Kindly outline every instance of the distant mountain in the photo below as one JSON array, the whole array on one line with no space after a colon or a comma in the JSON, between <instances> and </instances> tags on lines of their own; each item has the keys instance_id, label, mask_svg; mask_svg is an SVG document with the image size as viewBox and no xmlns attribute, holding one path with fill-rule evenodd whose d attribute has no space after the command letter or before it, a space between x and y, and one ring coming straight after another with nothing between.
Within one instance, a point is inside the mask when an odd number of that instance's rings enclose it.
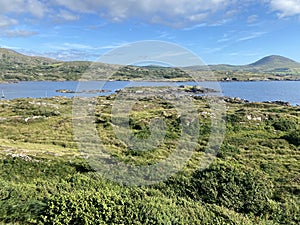
<instances>
[{"instance_id":1,"label":"distant mountain","mask_svg":"<svg viewBox=\"0 0 300 225\"><path fill-rule=\"evenodd\" d=\"M300 63L285 57L277 55L272 55L263 58L251 64L249 64L249 66L260 67L271 67L275 68L286 67L293 67L297 68L300 67Z\"/></svg>"},{"instance_id":2,"label":"distant mountain","mask_svg":"<svg viewBox=\"0 0 300 225\"><path fill-rule=\"evenodd\" d=\"M248 65L249 67L259 71L269 71L278 72L291 71L294 69L299 69L300 67L300 63L285 57L277 55L272 55L263 58L253 63Z\"/></svg>"},{"instance_id":3,"label":"distant mountain","mask_svg":"<svg viewBox=\"0 0 300 225\"><path fill-rule=\"evenodd\" d=\"M208 67L212 70L217 71L238 71L247 72L264 73L268 73L285 72L290 73L288 72L300 71L300 63L297 62L293 60L282 56L276 55L270 55L272 56L267 56L253 63L246 65L231 65L225 64L211 65ZM197 68L201 70L201 66Z\"/></svg>"}]
</instances>

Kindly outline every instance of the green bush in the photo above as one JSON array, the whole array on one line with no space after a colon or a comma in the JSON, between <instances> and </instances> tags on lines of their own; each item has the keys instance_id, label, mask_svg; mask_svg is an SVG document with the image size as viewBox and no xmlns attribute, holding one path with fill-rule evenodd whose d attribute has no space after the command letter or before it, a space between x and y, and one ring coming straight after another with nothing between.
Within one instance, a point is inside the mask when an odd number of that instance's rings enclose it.
<instances>
[{"instance_id":1,"label":"green bush","mask_svg":"<svg viewBox=\"0 0 300 225\"><path fill-rule=\"evenodd\" d=\"M278 204L274 203L272 205L272 211L271 211L269 219L270 219L276 223L281 224L297 225L300 224L300 211L299 198L298 200L291 198L292 199L287 199L287 200Z\"/></svg>"},{"instance_id":2,"label":"green bush","mask_svg":"<svg viewBox=\"0 0 300 225\"><path fill-rule=\"evenodd\" d=\"M297 125L296 122L290 119L285 118L281 118L279 119L273 123L273 127L277 130L284 131L289 131L296 128Z\"/></svg>"},{"instance_id":3,"label":"green bush","mask_svg":"<svg viewBox=\"0 0 300 225\"><path fill-rule=\"evenodd\" d=\"M222 158L226 158L226 156L239 154L240 153L240 149L237 147L233 145L226 143L224 143L220 148L218 152L217 153L217 157Z\"/></svg>"},{"instance_id":4,"label":"green bush","mask_svg":"<svg viewBox=\"0 0 300 225\"><path fill-rule=\"evenodd\" d=\"M183 225L190 224L216 225L227 224L253 224L249 218L224 208L213 205L204 205L200 202L187 201L181 198L176 200L168 198L158 191L154 190L131 189L128 193L124 187L123 193L106 190L99 190L96 192L90 191L84 192L80 191L75 193L61 193L60 195L54 196L47 201L47 207L42 213L40 219L40 223L45 224L49 224L66 225L70 224L75 225L90 224L94 225L101 224L135 224L139 225L150 224L179 224Z\"/></svg>"},{"instance_id":5,"label":"green bush","mask_svg":"<svg viewBox=\"0 0 300 225\"><path fill-rule=\"evenodd\" d=\"M290 143L295 145L298 146L300 145L300 130L294 130L288 133L288 134L284 136L284 140L285 139Z\"/></svg>"},{"instance_id":6,"label":"green bush","mask_svg":"<svg viewBox=\"0 0 300 225\"><path fill-rule=\"evenodd\" d=\"M231 164L219 163L214 165L203 171L199 171L195 172L192 182L192 184L195 190L195 197L208 203L215 204L243 213L252 213L256 215L260 215L266 213L269 209L268 201L272 196L273 188L272 183L268 181L264 175L253 170L241 166L239 167Z\"/></svg>"}]
</instances>

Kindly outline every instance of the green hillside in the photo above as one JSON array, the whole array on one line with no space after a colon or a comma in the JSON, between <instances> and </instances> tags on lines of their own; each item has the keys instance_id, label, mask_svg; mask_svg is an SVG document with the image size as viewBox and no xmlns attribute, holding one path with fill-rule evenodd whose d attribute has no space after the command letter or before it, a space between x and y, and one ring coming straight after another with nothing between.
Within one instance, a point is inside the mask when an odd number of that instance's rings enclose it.
<instances>
[{"instance_id":1,"label":"green hillside","mask_svg":"<svg viewBox=\"0 0 300 225\"><path fill-rule=\"evenodd\" d=\"M300 68L300 63L285 57L277 55L272 55L263 58L249 65L251 67L263 67L267 69L274 69L283 67L292 68Z\"/></svg>"},{"instance_id":2,"label":"green hillside","mask_svg":"<svg viewBox=\"0 0 300 225\"><path fill-rule=\"evenodd\" d=\"M264 71L275 74L282 74L280 75L289 74L294 75L299 73L300 71L300 63L297 62L288 58L276 55L271 55L273 56L268 56L261 59L256 62L249 65L248 65L251 70L254 71Z\"/></svg>"},{"instance_id":3,"label":"green hillside","mask_svg":"<svg viewBox=\"0 0 300 225\"><path fill-rule=\"evenodd\" d=\"M0 48L0 64L2 69L4 67L2 66L14 65L14 63L16 67L34 66L45 65L54 63L59 61L56 60L44 57L28 56L21 54L15 51L10 49Z\"/></svg>"},{"instance_id":4,"label":"green hillside","mask_svg":"<svg viewBox=\"0 0 300 225\"><path fill-rule=\"evenodd\" d=\"M278 225L282 224L299 225L300 218L299 148L300 144L299 121L300 115L299 107L294 107L263 103L248 103L233 99L225 99L227 112L224 118L227 122L225 138L219 152L209 166L203 170L200 166L209 141L214 114L210 111L208 99L200 97L194 97L194 103L198 113L199 125L199 140L191 144L196 147L192 156L182 169L169 178L149 186L125 186L107 179L103 174L99 174L88 164L87 155L82 156L74 139L73 119L82 119L72 117L72 99L60 97L45 99L20 99L0 101L0 224L59 224L63 225L84 224L92 225L103 224L183 224L221 225L225 224L242 225ZM113 124L111 113L115 95L93 99L86 99L88 105L95 104L93 121L103 147L116 159L128 165L142 166L154 164L166 158L175 150L182 133L184 123L188 123L190 127L189 132L194 126L194 122L189 123L163 98L158 97L140 99L134 106L130 115L130 129L136 138L143 140L149 136L149 124L153 118L161 118L165 121L166 134L162 143L156 149L149 149L146 143L142 151L133 149L130 145L116 137L114 131L125 132L123 123ZM82 136L88 141L90 137L83 131ZM216 151L212 145L210 151ZM110 174L118 177L121 174Z\"/></svg>"},{"instance_id":5,"label":"green hillside","mask_svg":"<svg viewBox=\"0 0 300 225\"><path fill-rule=\"evenodd\" d=\"M196 79L201 80L300 80L300 64L287 58L280 56L269 56L251 64L238 66L221 64L219 65L211 65L207 67L199 66L194 66L183 68L175 68L152 65L148 66L126 66L106 64L98 62L94 63L86 61L74 61L70 62L60 61L43 57L36 57L24 55L11 50L0 48L0 81L27 81L42 80L61 81L66 80L91 79L98 80L102 79L119 80L150 80L163 81L167 80L174 81L184 81ZM213 73L207 71L210 69Z\"/></svg>"},{"instance_id":6,"label":"green hillside","mask_svg":"<svg viewBox=\"0 0 300 225\"><path fill-rule=\"evenodd\" d=\"M14 51L2 48L0 51L0 80L5 81L18 81L41 80L74 80L78 79L83 72L89 67L90 63L88 62L64 62L42 57L38 57L28 56L18 53Z\"/></svg>"}]
</instances>

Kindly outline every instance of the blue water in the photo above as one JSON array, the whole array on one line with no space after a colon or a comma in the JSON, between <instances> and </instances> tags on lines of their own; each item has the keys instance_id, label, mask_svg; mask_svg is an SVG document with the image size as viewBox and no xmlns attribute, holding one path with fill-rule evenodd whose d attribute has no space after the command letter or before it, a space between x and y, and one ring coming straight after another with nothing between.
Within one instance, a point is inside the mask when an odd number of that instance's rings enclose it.
<instances>
[{"instance_id":1,"label":"blue water","mask_svg":"<svg viewBox=\"0 0 300 225\"><path fill-rule=\"evenodd\" d=\"M97 95L107 95L113 93L117 90L129 86L172 86L185 84L192 85L199 85L205 87L210 87L221 91L222 95L230 97L237 97L251 101L255 101L259 102L266 101L282 101L289 102L293 105L300 105L300 81L268 81L246 82L201 82L197 83L191 82L141 82L119 81L94 81L84 82L68 81L60 82L42 81L40 82L23 82L6 84L2 83L0 85L0 93L3 93L6 99L23 98L38 98L60 96L73 97L75 94L67 93L59 93L55 90L62 89L75 90L79 91L86 90L94 90L98 89L105 90L109 90L112 92L100 93ZM92 96L92 94L84 94L88 96Z\"/></svg>"}]
</instances>

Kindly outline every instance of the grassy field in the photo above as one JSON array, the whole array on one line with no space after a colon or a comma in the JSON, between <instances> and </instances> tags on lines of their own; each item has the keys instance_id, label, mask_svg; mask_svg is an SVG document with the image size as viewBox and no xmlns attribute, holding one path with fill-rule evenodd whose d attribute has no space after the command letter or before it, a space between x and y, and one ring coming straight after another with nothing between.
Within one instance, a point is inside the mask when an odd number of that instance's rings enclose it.
<instances>
[{"instance_id":1,"label":"grassy field","mask_svg":"<svg viewBox=\"0 0 300 225\"><path fill-rule=\"evenodd\" d=\"M199 127L199 137L195 143L195 150L191 158L181 170L167 179L149 186L125 186L106 179L104 175L96 172L81 154L75 139L73 127L73 99L57 97L45 99L20 99L0 101L0 224L239 224L300 224L300 163L300 108L266 103L249 103L228 99L224 103L226 107L226 129L224 141L213 162L202 171L199 166L209 140L213 117L209 102L205 97L195 97L193 101L198 113ZM94 106L94 124L99 133L102 145L119 161L138 166L149 165L168 157L177 145L183 126L180 116L172 104L159 97L143 98L134 105L135 110L130 113L129 125L135 137L141 140L146 139L151 135L149 127L151 119L159 117L165 121L166 131L165 138L157 149L151 149L146 145L141 147L148 151L133 150L126 141L120 141L113 130L123 131L122 123L114 125L111 111L115 100L115 95L90 100Z\"/></svg>"}]
</instances>

